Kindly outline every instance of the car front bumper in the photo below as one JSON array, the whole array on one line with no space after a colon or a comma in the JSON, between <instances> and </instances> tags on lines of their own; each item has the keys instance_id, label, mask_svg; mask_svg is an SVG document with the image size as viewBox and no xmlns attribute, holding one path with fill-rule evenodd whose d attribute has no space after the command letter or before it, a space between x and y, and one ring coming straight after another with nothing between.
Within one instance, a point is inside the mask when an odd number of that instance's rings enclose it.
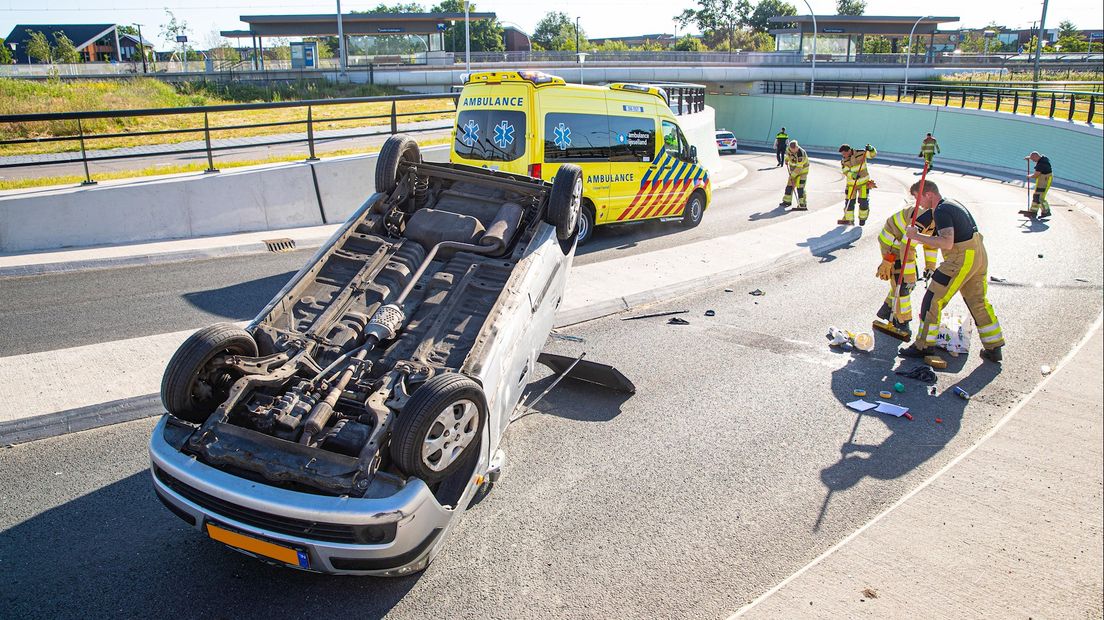
<instances>
[{"instance_id":1,"label":"car front bumper","mask_svg":"<svg viewBox=\"0 0 1104 620\"><path fill-rule=\"evenodd\" d=\"M280 561L230 543L231 548L263 560L321 573L385 576L400 576L424 569L435 553L454 514L452 509L441 506L423 480L411 479L391 496L368 499L317 495L274 487L227 473L207 465L173 447L165 438L168 415L162 417L152 435L149 448L152 478L157 495L170 511L209 536L208 525L261 541L297 552L298 562Z\"/></svg>"}]
</instances>

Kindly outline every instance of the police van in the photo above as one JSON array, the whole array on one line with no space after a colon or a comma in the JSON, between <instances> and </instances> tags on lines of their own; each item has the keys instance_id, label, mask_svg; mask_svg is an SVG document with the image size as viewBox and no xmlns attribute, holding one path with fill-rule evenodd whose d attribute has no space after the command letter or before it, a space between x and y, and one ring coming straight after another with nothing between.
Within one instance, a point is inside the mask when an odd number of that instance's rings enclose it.
<instances>
[{"instance_id":1,"label":"police van","mask_svg":"<svg viewBox=\"0 0 1104 620\"><path fill-rule=\"evenodd\" d=\"M669 106L664 91L654 86L615 83L604 87L568 84L560 77L529 71L472 72L467 78L460 95L450 155L450 161L552 180L561 164L577 164L584 172L583 211L579 226L579 244L590 238L596 225L676 217L685 227L699 224L711 197L710 178L697 159L696 147L689 144Z\"/></svg>"}]
</instances>

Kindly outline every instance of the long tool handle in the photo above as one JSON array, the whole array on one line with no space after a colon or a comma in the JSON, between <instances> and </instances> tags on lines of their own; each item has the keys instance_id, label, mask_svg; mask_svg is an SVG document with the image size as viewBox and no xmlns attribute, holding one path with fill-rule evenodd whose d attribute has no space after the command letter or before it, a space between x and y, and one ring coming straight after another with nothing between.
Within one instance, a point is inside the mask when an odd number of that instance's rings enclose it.
<instances>
[{"instance_id":1,"label":"long tool handle","mask_svg":"<svg viewBox=\"0 0 1104 620\"><path fill-rule=\"evenodd\" d=\"M1025 187L1027 190L1027 206L1026 210L1031 211L1031 206L1032 200L1031 181L1029 177L1025 179ZM1031 172L1031 160L1027 158L1026 163L1026 172L1028 177L1030 176Z\"/></svg>"},{"instance_id":2,"label":"long tool handle","mask_svg":"<svg viewBox=\"0 0 1104 620\"><path fill-rule=\"evenodd\" d=\"M899 316L901 303L901 286L906 267L906 262L911 248L912 240L906 236L906 242L902 256L900 257L901 263L901 267L895 287L895 300L894 317ZM916 198L911 216L910 226L914 226L919 213L919 201L924 192L924 188L926 180L926 175L929 169L929 164L925 161Z\"/></svg>"}]
</instances>

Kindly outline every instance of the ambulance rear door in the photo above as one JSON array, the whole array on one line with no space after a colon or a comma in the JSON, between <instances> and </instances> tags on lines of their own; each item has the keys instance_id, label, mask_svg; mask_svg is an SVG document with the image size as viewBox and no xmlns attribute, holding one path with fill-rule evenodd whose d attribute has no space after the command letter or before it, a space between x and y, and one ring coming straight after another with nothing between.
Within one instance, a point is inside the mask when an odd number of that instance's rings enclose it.
<instances>
[{"instance_id":1,"label":"ambulance rear door","mask_svg":"<svg viewBox=\"0 0 1104 620\"><path fill-rule=\"evenodd\" d=\"M529 154L529 118L532 96L532 86L525 82L506 82L498 84L471 84L465 87L458 102L458 108L450 157L451 161L514 173L528 174Z\"/></svg>"}]
</instances>

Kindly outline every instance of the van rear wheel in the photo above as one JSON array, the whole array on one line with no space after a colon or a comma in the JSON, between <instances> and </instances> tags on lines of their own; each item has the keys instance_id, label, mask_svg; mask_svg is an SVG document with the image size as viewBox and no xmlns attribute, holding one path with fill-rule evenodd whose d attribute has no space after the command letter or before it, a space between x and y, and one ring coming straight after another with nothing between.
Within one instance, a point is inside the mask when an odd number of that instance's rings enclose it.
<instances>
[{"instance_id":1,"label":"van rear wheel","mask_svg":"<svg viewBox=\"0 0 1104 620\"><path fill-rule=\"evenodd\" d=\"M705 203L704 195L699 191L695 191L690 197L684 208L682 220L682 226L689 228L696 227L701 221L704 215Z\"/></svg>"},{"instance_id":2,"label":"van rear wheel","mask_svg":"<svg viewBox=\"0 0 1104 620\"><path fill-rule=\"evenodd\" d=\"M578 226L578 233L577 244L581 246L589 241L593 235L596 226L595 219L595 212L593 206L588 202L584 202L581 211Z\"/></svg>"}]
</instances>

